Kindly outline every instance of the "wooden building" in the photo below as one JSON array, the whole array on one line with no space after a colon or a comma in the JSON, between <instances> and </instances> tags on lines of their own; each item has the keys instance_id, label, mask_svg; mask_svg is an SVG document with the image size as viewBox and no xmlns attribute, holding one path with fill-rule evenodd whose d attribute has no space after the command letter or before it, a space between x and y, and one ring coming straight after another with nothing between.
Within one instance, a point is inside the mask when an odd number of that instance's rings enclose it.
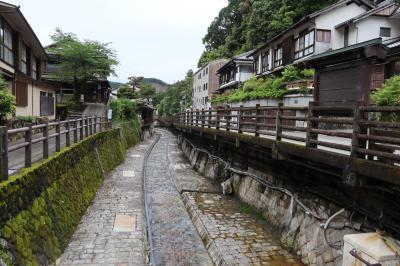
<instances>
[{"instance_id":1,"label":"wooden building","mask_svg":"<svg viewBox=\"0 0 400 266\"><path fill-rule=\"evenodd\" d=\"M42 78L44 68L46 67L47 56L44 49L36 35L22 13L19 7L5 2L0 2L0 25L2 34L0 36L1 40L0 59L0 73L6 80L10 82L10 90L15 97L17 106L15 116L24 116L43 117L51 119L55 118L55 100L56 88L50 84L45 83Z\"/></svg>"}]
</instances>

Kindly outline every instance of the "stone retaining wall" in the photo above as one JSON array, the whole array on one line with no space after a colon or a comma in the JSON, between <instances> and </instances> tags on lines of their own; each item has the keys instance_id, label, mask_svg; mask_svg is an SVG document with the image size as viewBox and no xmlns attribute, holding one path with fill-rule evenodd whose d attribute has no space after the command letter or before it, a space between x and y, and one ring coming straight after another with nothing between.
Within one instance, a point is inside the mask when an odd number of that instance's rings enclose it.
<instances>
[{"instance_id":1,"label":"stone retaining wall","mask_svg":"<svg viewBox=\"0 0 400 266\"><path fill-rule=\"evenodd\" d=\"M225 181L223 185L225 191L231 190L240 200L254 207L264 218L281 232L281 243L287 248L295 252L301 259L304 264L309 265L342 265L342 251L329 246L324 237L324 230L321 225L326 220L320 221L308 214L289 196L279 191L268 188L251 177L234 174L230 176L226 176L224 169L225 165L220 161L210 158L208 154L193 148L191 144L185 139L179 137L179 143L184 153L194 168L200 173L213 180L217 180L221 182ZM308 194L306 195L297 195L298 199L309 208L312 212L325 219L326 219L342 208L317 197ZM343 225L347 225L350 213L344 212L343 214L335 218L333 224L337 229L330 229L326 230L326 238L330 243L340 246L344 235L354 232ZM265 179L274 184L278 182L274 177L258 171L255 169L248 169L247 172L254 174Z\"/></svg>"}]
</instances>

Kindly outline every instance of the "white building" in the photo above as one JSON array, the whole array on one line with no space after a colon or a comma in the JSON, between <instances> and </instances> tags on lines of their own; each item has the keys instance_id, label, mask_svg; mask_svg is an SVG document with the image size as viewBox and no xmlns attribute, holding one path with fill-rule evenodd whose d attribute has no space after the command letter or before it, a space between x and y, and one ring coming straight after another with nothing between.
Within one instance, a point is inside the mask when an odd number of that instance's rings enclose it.
<instances>
[{"instance_id":1,"label":"white building","mask_svg":"<svg viewBox=\"0 0 400 266\"><path fill-rule=\"evenodd\" d=\"M218 79L217 72L220 67L226 63L226 60L220 59L221 60L216 60L209 63L205 66L200 69L194 74L193 83L192 105L192 109L195 110L207 109L211 107L210 99L215 93L218 87Z\"/></svg>"},{"instance_id":2,"label":"white building","mask_svg":"<svg viewBox=\"0 0 400 266\"><path fill-rule=\"evenodd\" d=\"M300 63L311 56L331 50L339 49L348 46L380 37L384 40L400 36L400 16L398 13L398 5L392 0L385 1L378 5L375 5L368 1L364 0L341 0L339 2L307 16L287 30L273 38L263 46L252 53L254 68L254 73L258 76L263 76L281 70L287 65Z\"/></svg>"},{"instance_id":3,"label":"white building","mask_svg":"<svg viewBox=\"0 0 400 266\"><path fill-rule=\"evenodd\" d=\"M249 79L253 76L253 61L252 57L248 57L253 51L247 52L234 57L221 67L217 72L219 76L219 85L218 92L221 93L228 89L233 89L237 88L245 81Z\"/></svg>"}]
</instances>

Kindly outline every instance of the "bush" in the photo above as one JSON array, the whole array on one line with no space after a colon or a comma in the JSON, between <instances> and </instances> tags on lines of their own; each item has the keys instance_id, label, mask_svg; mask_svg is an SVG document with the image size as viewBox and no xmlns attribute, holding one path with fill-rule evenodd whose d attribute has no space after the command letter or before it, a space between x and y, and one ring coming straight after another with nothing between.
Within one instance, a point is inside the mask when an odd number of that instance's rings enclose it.
<instances>
[{"instance_id":1,"label":"bush","mask_svg":"<svg viewBox=\"0 0 400 266\"><path fill-rule=\"evenodd\" d=\"M128 99L118 99L111 102L112 115L112 119L115 121L123 121L130 120L136 117L137 106L136 103Z\"/></svg>"},{"instance_id":2,"label":"bush","mask_svg":"<svg viewBox=\"0 0 400 266\"><path fill-rule=\"evenodd\" d=\"M16 119L23 122L28 123L30 123L35 122L33 121L37 118L36 117L30 116L17 116Z\"/></svg>"},{"instance_id":3,"label":"bush","mask_svg":"<svg viewBox=\"0 0 400 266\"><path fill-rule=\"evenodd\" d=\"M7 115L14 113L16 109L16 100L14 96L10 93L9 88L9 84L4 79L0 77L0 120L4 121L6 119Z\"/></svg>"},{"instance_id":4,"label":"bush","mask_svg":"<svg viewBox=\"0 0 400 266\"><path fill-rule=\"evenodd\" d=\"M376 91L372 93L371 97L374 103L379 106L400 106L400 76L393 76L393 77L385 81L382 87ZM382 113L379 117L380 120L387 121L400 121L400 115L397 113Z\"/></svg>"}]
</instances>

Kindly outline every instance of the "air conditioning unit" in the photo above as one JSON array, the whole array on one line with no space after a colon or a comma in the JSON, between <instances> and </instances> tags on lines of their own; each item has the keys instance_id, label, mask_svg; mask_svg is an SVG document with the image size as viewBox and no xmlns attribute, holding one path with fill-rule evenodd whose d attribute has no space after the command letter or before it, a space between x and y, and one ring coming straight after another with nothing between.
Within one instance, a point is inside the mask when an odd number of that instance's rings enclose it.
<instances>
[{"instance_id":1,"label":"air conditioning unit","mask_svg":"<svg viewBox=\"0 0 400 266\"><path fill-rule=\"evenodd\" d=\"M344 235L343 266L400 266L400 247L399 242L389 237L376 233L364 233L360 234Z\"/></svg>"}]
</instances>

